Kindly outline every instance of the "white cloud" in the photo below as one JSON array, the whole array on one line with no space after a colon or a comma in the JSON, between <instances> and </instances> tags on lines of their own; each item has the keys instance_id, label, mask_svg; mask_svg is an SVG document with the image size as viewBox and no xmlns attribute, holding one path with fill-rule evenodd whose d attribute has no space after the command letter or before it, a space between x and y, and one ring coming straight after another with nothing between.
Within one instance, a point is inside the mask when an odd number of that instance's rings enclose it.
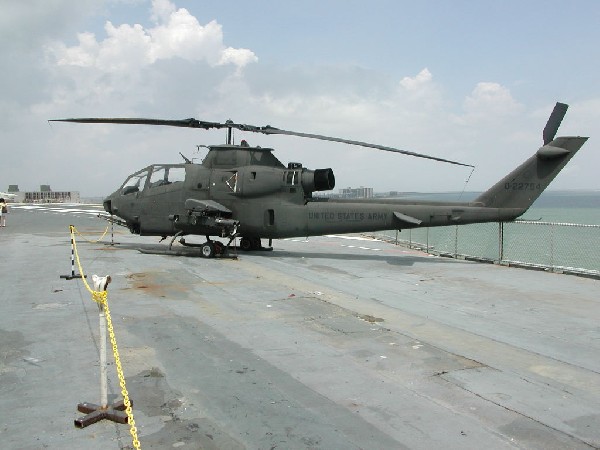
<instances>
[{"instance_id":1,"label":"white cloud","mask_svg":"<svg viewBox=\"0 0 600 450\"><path fill-rule=\"evenodd\" d=\"M184 8L176 9L174 5L166 0L153 0L152 18L155 22L155 27L145 28L140 24L115 26L109 20L105 25L106 38L99 41L93 33L82 33L78 35L79 44L70 48L61 42L49 47L49 51L54 57L58 65L67 66L92 67L101 71L111 73L118 72L125 73L139 70L160 60L179 58L189 61L203 61L213 67L221 65L233 65L239 69L258 60L256 56L251 50L226 47L223 42L222 27L214 20L203 26Z\"/></svg>"},{"instance_id":2,"label":"white cloud","mask_svg":"<svg viewBox=\"0 0 600 450\"><path fill-rule=\"evenodd\" d=\"M442 94L440 89L434 81L433 75L428 68L424 68L416 76L412 77L407 76L403 77L399 83L399 87L396 100L401 104L409 108L412 114L437 114L442 108Z\"/></svg>"},{"instance_id":3,"label":"white cloud","mask_svg":"<svg viewBox=\"0 0 600 450\"><path fill-rule=\"evenodd\" d=\"M81 33L77 35L80 46L68 48L61 44L60 49L61 56L58 56L59 52L57 50L57 65L70 65L82 67L92 67L95 63L95 61L99 52L99 46L93 33Z\"/></svg>"},{"instance_id":4,"label":"white cloud","mask_svg":"<svg viewBox=\"0 0 600 450\"><path fill-rule=\"evenodd\" d=\"M469 96L464 100L464 109L468 115L478 117L488 116L507 115L520 111L520 106L517 101L513 98L509 89L495 82L479 82Z\"/></svg>"},{"instance_id":5,"label":"white cloud","mask_svg":"<svg viewBox=\"0 0 600 450\"><path fill-rule=\"evenodd\" d=\"M420 90L429 85L432 81L433 77L431 73L428 69L429 68L425 68L414 77L404 77L400 82L401 86L402 86L408 91L414 92Z\"/></svg>"},{"instance_id":6,"label":"white cloud","mask_svg":"<svg viewBox=\"0 0 600 450\"><path fill-rule=\"evenodd\" d=\"M222 65L233 64L240 68L257 61L257 57L255 55L251 50L245 49L236 49L229 47L221 51L221 56L219 60L218 65Z\"/></svg>"}]
</instances>

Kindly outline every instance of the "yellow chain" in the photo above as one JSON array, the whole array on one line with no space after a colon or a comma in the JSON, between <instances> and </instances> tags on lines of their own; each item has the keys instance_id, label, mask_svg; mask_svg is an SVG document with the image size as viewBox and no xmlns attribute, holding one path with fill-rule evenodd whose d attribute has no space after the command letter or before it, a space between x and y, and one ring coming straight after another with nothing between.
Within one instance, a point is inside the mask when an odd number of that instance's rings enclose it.
<instances>
[{"instance_id":1,"label":"yellow chain","mask_svg":"<svg viewBox=\"0 0 600 450\"><path fill-rule=\"evenodd\" d=\"M89 240L83 235L74 227L73 226L73 231L78 234L81 238L85 240L86 242L94 244L97 243L102 240L107 233L109 229L110 225L109 226L108 225L99 239L93 241Z\"/></svg>"},{"instance_id":2,"label":"yellow chain","mask_svg":"<svg viewBox=\"0 0 600 450\"><path fill-rule=\"evenodd\" d=\"M130 433L132 437L132 443L135 449L140 450L141 445L137 435L137 430L129 397L123 372L118 349L115 335L107 299L107 291L95 291L91 289L84 275L78 254L75 237L76 228L71 225L70 230L75 256L81 278L86 288L90 293L94 301L102 306L104 310L116 367L124 403L126 408L125 411L128 417L128 422L130 426Z\"/></svg>"},{"instance_id":3,"label":"yellow chain","mask_svg":"<svg viewBox=\"0 0 600 450\"><path fill-rule=\"evenodd\" d=\"M124 376L118 350L109 308L106 299L106 290L104 293L103 306L105 310L106 318L110 339L112 346L118 376L124 403L126 407L125 411L128 417L128 422L130 426L130 433L132 437L132 443L135 449L142 449L137 434L137 430L129 397Z\"/></svg>"}]
</instances>

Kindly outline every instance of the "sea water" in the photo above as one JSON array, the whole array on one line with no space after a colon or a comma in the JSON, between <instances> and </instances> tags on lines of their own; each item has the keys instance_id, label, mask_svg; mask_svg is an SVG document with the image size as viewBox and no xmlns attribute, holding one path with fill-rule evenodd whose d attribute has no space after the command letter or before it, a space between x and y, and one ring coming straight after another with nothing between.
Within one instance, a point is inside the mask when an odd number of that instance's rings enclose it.
<instances>
[{"instance_id":1,"label":"sea water","mask_svg":"<svg viewBox=\"0 0 600 450\"><path fill-rule=\"evenodd\" d=\"M398 240L431 251L454 255L474 256L495 261L516 262L556 269L564 268L600 272L600 191L547 191L535 202L529 210L514 223L492 223L404 230L396 235ZM409 197L431 200L460 201L470 201L476 197L477 193L445 193L441 194L413 195ZM395 239L394 232L384 232L386 237Z\"/></svg>"},{"instance_id":2,"label":"sea water","mask_svg":"<svg viewBox=\"0 0 600 450\"><path fill-rule=\"evenodd\" d=\"M534 218L550 222L573 223L593 225L600 225L600 191L549 191L543 193L540 197L520 219L528 220Z\"/></svg>"}]
</instances>

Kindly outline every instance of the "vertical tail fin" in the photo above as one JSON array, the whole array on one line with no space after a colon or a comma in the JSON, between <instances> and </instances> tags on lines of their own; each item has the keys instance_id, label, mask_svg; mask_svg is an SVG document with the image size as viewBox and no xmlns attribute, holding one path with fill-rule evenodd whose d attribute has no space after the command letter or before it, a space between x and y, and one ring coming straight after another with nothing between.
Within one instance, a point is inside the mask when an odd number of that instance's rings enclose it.
<instances>
[{"instance_id":1,"label":"vertical tail fin","mask_svg":"<svg viewBox=\"0 0 600 450\"><path fill-rule=\"evenodd\" d=\"M568 108L567 104L557 102L549 118L543 131L543 145L535 154L488 190L478 197L475 201L488 207L497 208L516 208L525 211L541 194L555 177L582 146L588 138L584 137L566 137L554 138Z\"/></svg>"},{"instance_id":2,"label":"vertical tail fin","mask_svg":"<svg viewBox=\"0 0 600 450\"><path fill-rule=\"evenodd\" d=\"M487 207L500 208L517 208L525 210L532 204L587 140L587 137L559 137L544 145L531 157L488 190L479 196L475 201Z\"/></svg>"}]
</instances>

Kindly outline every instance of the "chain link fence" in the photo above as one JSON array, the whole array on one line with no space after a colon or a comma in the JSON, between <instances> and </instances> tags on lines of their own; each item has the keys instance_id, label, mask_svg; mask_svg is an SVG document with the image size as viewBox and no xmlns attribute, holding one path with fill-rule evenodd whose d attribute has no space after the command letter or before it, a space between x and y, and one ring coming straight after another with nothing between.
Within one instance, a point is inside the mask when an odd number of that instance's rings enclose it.
<instances>
[{"instance_id":1,"label":"chain link fence","mask_svg":"<svg viewBox=\"0 0 600 450\"><path fill-rule=\"evenodd\" d=\"M504 223L488 223L446 227L420 228L400 232L393 230L374 233L378 237L405 246L437 255L552 271L600 278L600 225L591 225L530 221L515 221Z\"/></svg>"}]
</instances>

